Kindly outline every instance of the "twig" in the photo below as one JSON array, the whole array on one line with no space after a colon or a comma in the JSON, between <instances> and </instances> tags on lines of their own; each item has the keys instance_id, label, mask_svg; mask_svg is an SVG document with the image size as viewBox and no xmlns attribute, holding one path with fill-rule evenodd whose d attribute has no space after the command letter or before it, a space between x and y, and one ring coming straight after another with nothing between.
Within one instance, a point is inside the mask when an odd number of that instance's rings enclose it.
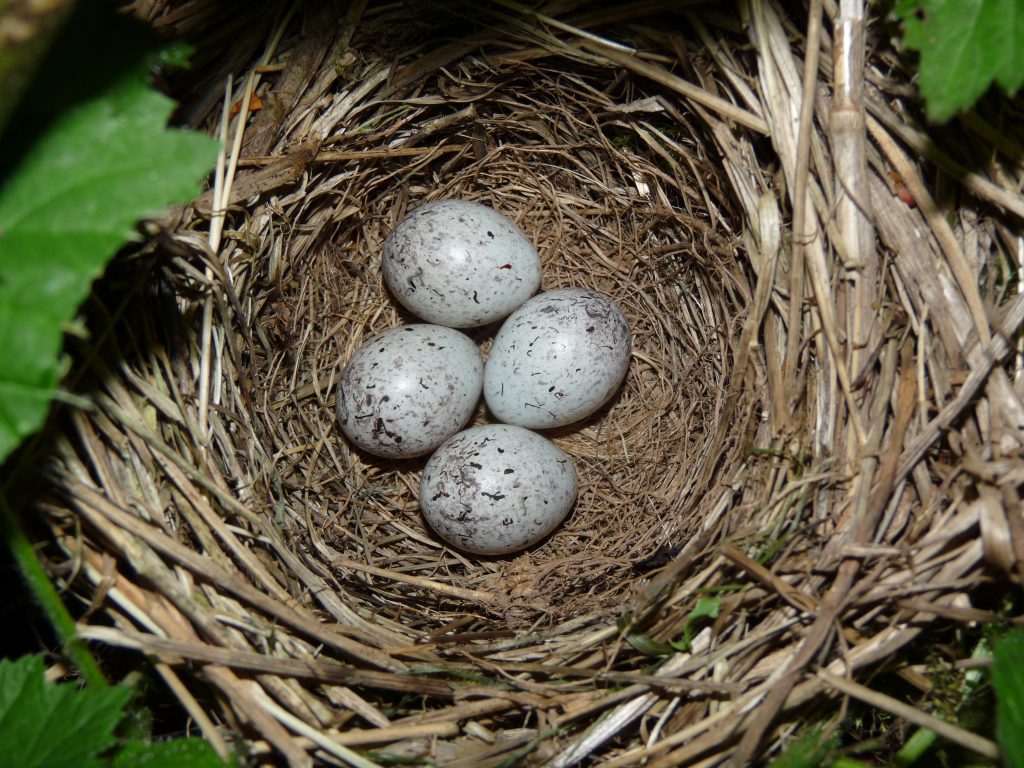
<instances>
[{"instance_id":1,"label":"twig","mask_svg":"<svg viewBox=\"0 0 1024 768\"><path fill-rule=\"evenodd\" d=\"M79 482L73 482L70 487L74 491L76 507L88 517L99 514L109 519L122 529L134 535L157 551L183 564L195 573L293 627L342 652L365 661L379 668L399 671L406 666L378 650L331 631L314 618L303 616L293 609L270 598L247 582L214 565L199 554L172 540L161 531L118 508L92 489Z\"/></svg>"},{"instance_id":2,"label":"twig","mask_svg":"<svg viewBox=\"0 0 1024 768\"><path fill-rule=\"evenodd\" d=\"M416 586L424 589L471 602L493 605L497 602L495 595L477 590L462 588L452 585L381 568L340 557L333 557L330 562L336 568L360 571L386 579Z\"/></svg>"},{"instance_id":3,"label":"twig","mask_svg":"<svg viewBox=\"0 0 1024 768\"><path fill-rule=\"evenodd\" d=\"M977 278L972 272L949 224L936 205L915 167L876 120L869 118L867 124L872 136L911 192L930 226L955 277L969 309L979 338L985 345L992 339L987 318L977 287Z\"/></svg>"},{"instance_id":4,"label":"twig","mask_svg":"<svg viewBox=\"0 0 1024 768\"><path fill-rule=\"evenodd\" d=\"M835 579L821 600L815 619L784 671L758 708L753 712L737 747L730 759L730 765L740 768L749 762L769 725L782 708L800 676L834 632L842 631L837 620L847 600L860 566L856 559L848 558L840 563ZM883 415L888 406L888 398L880 397L872 414L873 428L861 460L861 470L857 491L855 516L847 529L848 541L853 544L866 543L874 530L875 524L883 511L893 484L895 459L903 444L903 438L915 404L913 389L913 368L904 370L895 406L896 418L892 429L889 461L875 459L882 437L884 422ZM883 469L877 483L871 488L875 468L880 462ZM891 376L895 371L894 360L884 367ZM887 389L890 385L884 382L880 386Z\"/></svg>"},{"instance_id":5,"label":"twig","mask_svg":"<svg viewBox=\"0 0 1024 768\"><path fill-rule=\"evenodd\" d=\"M763 135L769 134L769 127L765 120L758 116L706 91L667 71L664 67L644 61L629 53L594 42L584 41L583 47L601 55L612 62L663 85L743 126Z\"/></svg>"},{"instance_id":6,"label":"twig","mask_svg":"<svg viewBox=\"0 0 1024 768\"><path fill-rule=\"evenodd\" d=\"M317 152L312 158L307 158L302 162L319 163L383 160L394 158L419 157L434 154L451 154L468 150L468 144L445 144L437 146L420 147L404 145L389 149L339 150L324 150ZM238 164L243 167L260 166L269 166L277 164L283 158L271 156L242 157ZM258 188L257 193L273 188L267 184ZM284 177L286 181L293 180L294 174L290 172ZM275 186L278 177L274 176Z\"/></svg>"},{"instance_id":7,"label":"twig","mask_svg":"<svg viewBox=\"0 0 1024 768\"><path fill-rule=\"evenodd\" d=\"M797 392L795 377L800 368L798 357L802 336L803 297L805 258L805 247L817 237L817 229L812 218L814 207L808 191L808 179L812 122L816 94L821 28L821 0L811 0L809 12L796 155L794 178L791 261L790 296L785 365L785 391L795 396Z\"/></svg>"},{"instance_id":8,"label":"twig","mask_svg":"<svg viewBox=\"0 0 1024 768\"><path fill-rule=\"evenodd\" d=\"M850 349L851 374L856 381L862 370L861 351L872 344L879 333L871 322L878 299L879 265L874 240L866 161L866 126L863 103L865 43L864 39L865 11L863 0L841 0L838 17L834 25L833 63L834 83L829 128L832 137L835 172L835 193L838 229L845 249L846 266L854 281Z\"/></svg>"},{"instance_id":9,"label":"twig","mask_svg":"<svg viewBox=\"0 0 1024 768\"><path fill-rule=\"evenodd\" d=\"M657 702L657 695L646 691L645 686L630 686L629 691L634 691L638 695L614 708L609 714L599 720L571 745L546 764L545 768L567 768L580 762L600 746L647 711ZM661 672L663 676L672 675L691 657L689 653L673 655L663 666ZM576 712L566 712L566 718L578 716Z\"/></svg>"},{"instance_id":10,"label":"twig","mask_svg":"<svg viewBox=\"0 0 1024 768\"><path fill-rule=\"evenodd\" d=\"M75 623L39 560L33 545L26 536L19 520L4 494L0 493L0 538L6 540L12 556L34 597L60 639L69 658L78 669L87 685L97 689L108 688L108 683L95 658L79 637Z\"/></svg>"},{"instance_id":11,"label":"twig","mask_svg":"<svg viewBox=\"0 0 1024 768\"><path fill-rule=\"evenodd\" d=\"M543 23L581 38L598 44L603 47L628 52L632 51L629 47L578 28L546 15L512 0L497 0L498 4L504 6L524 15L531 16Z\"/></svg>"},{"instance_id":12,"label":"twig","mask_svg":"<svg viewBox=\"0 0 1024 768\"><path fill-rule=\"evenodd\" d=\"M214 178L213 201L213 213L210 223L208 242L210 260L215 259L220 242L225 214L225 185L227 142L232 86L232 78L230 73L226 79L224 100L221 113L220 132L221 147L217 156ZM204 298L200 337L201 341L198 392L199 434L204 450L208 437L208 416L210 389L210 360L212 340L212 323L213 297L208 293ZM207 282L212 284L214 273L212 266L206 265L205 274Z\"/></svg>"},{"instance_id":13,"label":"twig","mask_svg":"<svg viewBox=\"0 0 1024 768\"><path fill-rule=\"evenodd\" d=\"M253 69L247 77L229 160L224 168L229 115L232 92L232 78L229 73L226 82L226 91L221 120L221 139L225 145L218 154L216 170L212 217L210 223L209 242L211 259L218 260L225 219L233 181L237 168L243 137L249 114L251 98L261 76ZM210 438L208 426L210 394L210 360L213 332L212 323L213 295L207 294L204 301L201 335L201 348L199 394L199 434L204 448ZM258 66L268 64L281 40L288 25L298 6L291 5L278 26ZM212 267L208 266L206 271L208 280L212 281L214 274ZM230 280L230 270L225 270L226 274Z\"/></svg>"},{"instance_id":14,"label":"twig","mask_svg":"<svg viewBox=\"0 0 1024 768\"><path fill-rule=\"evenodd\" d=\"M285 710L269 698L262 690L257 688L254 692L257 703L267 712L281 723L296 733L307 738L332 755L357 768L380 768L379 764L364 757L333 740L320 731L312 727Z\"/></svg>"},{"instance_id":15,"label":"twig","mask_svg":"<svg viewBox=\"0 0 1024 768\"><path fill-rule=\"evenodd\" d=\"M757 344L757 338L775 286L778 259L781 248L781 223L776 197L771 193L764 193L759 200L757 226L757 257L760 262L752 307L743 327L738 346L735 366L730 387L730 397L736 398L745 384L744 380L751 353Z\"/></svg>"},{"instance_id":16,"label":"twig","mask_svg":"<svg viewBox=\"0 0 1024 768\"><path fill-rule=\"evenodd\" d=\"M931 161L951 175L977 196L1002 208L1020 218L1024 218L1024 201L1018 193L1000 187L979 173L968 169L955 161L938 147L935 141L926 134L900 121L884 101L876 96L868 101L868 112L896 135L915 153Z\"/></svg>"},{"instance_id":17,"label":"twig","mask_svg":"<svg viewBox=\"0 0 1024 768\"><path fill-rule=\"evenodd\" d=\"M162 637L163 631L160 625L155 621L153 607L144 592L131 582L115 573L112 587L109 582L110 574L100 570L104 565L102 557L93 550L80 546L80 541L71 546L64 544L66 550L74 552L77 546L77 556L84 560L84 571L88 579L99 589L106 588L106 596L129 615L131 621ZM203 736L225 762L229 761L231 752L220 731L207 713L181 679L168 664L156 660L154 668L181 703L185 710L198 726ZM79 630L84 640L89 627L80 625ZM127 623L127 619L114 619L118 624Z\"/></svg>"},{"instance_id":18,"label":"twig","mask_svg":"<svg viewBox=\"0 0 1024 768\"><path fill-rule=\"evenodd\" d=\"M198 726L202 735L211 745L222 761L229 765L232 755L231 750L206 711L200 704L169 665L158 660L153 666L170 690L184 706L185 710Z\"/></svg>"},{"instance_id":19,"label":"twig","mask_svg":"<svg viewBox=\"0 0 1024 768\"><path fill-rule=\"evenodd\" d=\"M896 482L901 482L920 460L931 446L970 403L992 372L994 366L1012 350L1003 336L998 336L985 348L980 362L971 372L958 391L956 397L948 403L942 409L914 439L902 454L896 477ZM1019 319L1013 328L1014 334L1021 323ZM1018 296L1017 304L1023 304Z\"/></svg>"},{"instance_id":20,"label":"twig","mask_svg":"<svg viewBox=\"0 0 1024 768\"><path fill-rule=\"evenodd\" d=\"M930 729L944 738L960 745L990 759L999 760L1000 750L994 742L970 732L956 725L939 719L889 696L873 690L851 680L831 673L820 668L815 674L829 685L840 692L895 715L921 727Z\"/></svg>"},{"instance_id":21,"label":"twig","mask_svg":"<svg viewBox=\"0 0 1024 768\"><path fill-rule=\"evenodd\" d=\"M785 601L798 610L805 613L812 613L817 607L817 601L812 597L798 590L749 557L730 542L726 542L722 547L722 553L725 557L757 578L782 597Z\"/></svg>"},{"instance_id":22,"label":"twig","mask_svg":"<svg viewBox=\"0 0 1024 768\"><path fill-rule=\"evenodd\" d=\"M814 293L816 310L832 361L832 366L847 406L848 417L859 452L866 440L859 410L854 399L847 364L840 341L830 275L823 244L825 233L815 212L815 195L820 195L820 190L805 177L803 183L798 175L799 135L794 135L792 120L792 90L796 74L789 47L781 22L770 4L762 0L750 0L749 5L753 21L751 28L758 55L761 79L772 136L790 184L789 196L795 210L800 204L808 211L802 231L793 230L793 247L796 252L804 251L804 265ZM819 398L817 430L826 440L834 432L835 408L824 406ZM797 361L787 353L787 374L790 378L790 408L794 408L798 393L794 390ZM807 100L814 100L814 87L808 89L805 82L802 92L801 113ZM802 323L798 321L796 326L787 328L787 334L800 336ZM801 298L791 296L790 315L794 313L792 303L799 304ZM782 103L774 103L770 97L777 92ZM818 385L827 388L833 386L830 380ZM798 265L790 268L795 276ZM787 336L787 345L793 341Z\"/></svg>"},{"instance_id":23,"label":"twig","mask_svg":"<svg viewBox=\"0 0 1024 768\"><path fill-rule=\"evenodd\" d=\"M231 698L233 704L244 718L248 719L264 738L280 752L291 768L311 768L312 760L302 747L279 723L276 719L268 714L262 704L265 695L255 683L239 679L232 670L221 666L213 665L206 668L206 675L225 695Z\"/></svg>"},{"instance_id":24,"label":"twig","mask_svg":"<svg viewBox=\"0 0 1024 768\"><path fill-rule=\"evenodd\" d=\"M320 660L289 659L248 652L233 648L226 648L159 637L142 633L123 631L107 627L91 626L80 628L80 635L85 639L162 656L179 657L207 664L216 664L231 668L327 683L364 687L408 693L416 693L450 699L454 692L453 686L445 681L419 676L389 674Z\"/></svg>"}]
</instances>

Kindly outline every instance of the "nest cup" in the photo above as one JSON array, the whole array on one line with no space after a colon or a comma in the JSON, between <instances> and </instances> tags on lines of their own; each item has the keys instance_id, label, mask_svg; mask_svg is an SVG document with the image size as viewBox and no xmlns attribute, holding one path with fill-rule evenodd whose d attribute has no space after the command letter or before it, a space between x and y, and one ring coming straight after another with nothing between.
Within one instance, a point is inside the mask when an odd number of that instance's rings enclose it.
<instances>
[{"instance_id":1,"label":"nest cup","mask_svg":"<svg viewBox=\"0 0 1024 768\"><path fill-rule=\"evenodd\" d=\"M137 291L82 351L81 392L96 408L71 414L46 468L51 490L43 503L61 575L92 603L81 630L85 638L144 651L206 737L221 749L239 733L252 760L350 762L416 758L444 765L574 764L583 759L671 765L777 748L794 728L775 716L833 690L799 666L768 722L758 723L755 705L814 635L824 599L852 548L860 547L857 598L828 620L851 628L852 655L822 640L820 661L863 669L905 648L929 621L955 622L940 606L970 607L968 585L990 561L1009 567L1001 507L994 505L980 541L980 493L942 485L929 462L957 453L929 430L935 414L917 392L946 406L957 395L944 370L973 371L971 289L941 299L941 286L958 284L940 224L891 194L886 175L907 150L874 150L862 173L877 207L878 254L910 249L898 259L851 267L849 230L831 218L843 194L828 170L845 145L813 124L811 180L796 181L801 37L773 4L752 2L749 30L702 10L661 16L646 7L578 8L555 19L500 9L477 11L470 29L445 12L430 20L406 6L352 7L341 18L313 8L281 12L265 30L254 24L233 41L236 82L228 138L244 126L223 212L207 194L166 222L149 273L127 277ZM481 559L448 548L428 529L416 502L423 459L390 462L357 451L336 428L333 397L344 364L366 338L413 319L388 295L381 276L382 243L402 216L417 205L447 197L481 202L512 218L539 249L545 289L572 286L601 290L621 304L634 333L628 379L614 400L590 419L549 435L577 463L580 496L568 520L540 544L514 556ZM967 202L958 211L976 234L966 264L977 272L1003 258L997 211ZM137 2L155 25L198 36L223 9ZM216 134L220 129L223 78L191 92L183 117ZM798 184L805 235L795 256L789 217ZM792 264L798 257L809 275L793 310ZM190 85L214 67L201 44ZM922 581L936 582L925 604L906 606ZM930 275L913 262L939 253L944 260ZM497 326L467 331L485 350ZM872 305L899 308L860 314L865 289ZM491 422L482 403L473 423ZM725 718L732 706L755 715Z\"/></svg>"}]
</instances>

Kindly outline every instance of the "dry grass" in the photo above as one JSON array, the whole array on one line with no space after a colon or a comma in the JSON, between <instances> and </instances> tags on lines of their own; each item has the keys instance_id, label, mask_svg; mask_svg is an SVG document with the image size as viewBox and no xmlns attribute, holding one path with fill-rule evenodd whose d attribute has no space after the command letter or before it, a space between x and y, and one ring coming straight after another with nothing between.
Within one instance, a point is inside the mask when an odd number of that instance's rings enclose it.
<instances>
[{"instance_id":1,"label":"dry grass","mask_svg":"<svg viewBox=\"0 0 1024 768\"><path fill-rule=\"evenodd\" d=\"M472 29L439 6L434 14L354 2L341 20L311 8L244 20L211 3L135 2L155 26L202 38L183 116L226 140L212 192L161 225L150 269L129 299L92 312L109 331L80 344L77 389L95 408L70 413L46 467L50 488L39 502L66 563L59 576L90 604L84 637L145 652L200 728L221 749L240 731L256 759L370 765L387 753L454 765L548 764L742 765L778 747L807 703L838 692L885 707L907 706L852 680L886 662L923 694L932 686L907 645L923 631L993 618L970 605L984 583L1024 578L1024 527L1018 495L1024 429L1019 338L1024 306L1016 276L1021 248L1019 136L1002 135L1010 154L971 152L986 113L946 133L968 143L958 165L926 138L898 59L860 20L813 1L810 18L784 15L768 0L743 1L745 28L697 3L551 4L537 14L510 2L473 13ZM383 290L379 265L382 240L405 211L425 201L456 196L485 202L515 219L541 250L545 287L592 286L619 299L635 331L635 353L623 393L582 427L553 436L579 463L581 496L569 521L541 545L512 558L473 559L440 544L421 521L415 491L423 461L383 462L353 451L334 427L333 387L347 358L366 336L409 320ZM690 650L670 650L700 597L720 596L718 617L699 624ZM953 727L945 736L987 754L995 745ZM485 348L494 328L473 332Z\"/></svg>"}]
</instances>

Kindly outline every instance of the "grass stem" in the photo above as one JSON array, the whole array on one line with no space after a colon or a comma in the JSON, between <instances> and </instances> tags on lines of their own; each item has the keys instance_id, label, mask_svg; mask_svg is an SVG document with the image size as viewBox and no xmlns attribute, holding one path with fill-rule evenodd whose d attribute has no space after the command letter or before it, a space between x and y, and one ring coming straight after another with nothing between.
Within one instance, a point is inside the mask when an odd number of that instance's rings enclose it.
<instances>
[{"instance_id":1,"label":"grass stem","mask_svg":"<svg viewBox=\"0 0 1024 768\"><path fill-rule=\"evenodd\" d=\"M22 527L21 522L5 496L0 493L0 534L7 543L18 567L35 599L60 638L66 655L78 669L87 686L99 689L108 687L108 683L97 662L85 643L78 637L75 623L39 560L33 547Z\"/></svg>"}]
</instances>

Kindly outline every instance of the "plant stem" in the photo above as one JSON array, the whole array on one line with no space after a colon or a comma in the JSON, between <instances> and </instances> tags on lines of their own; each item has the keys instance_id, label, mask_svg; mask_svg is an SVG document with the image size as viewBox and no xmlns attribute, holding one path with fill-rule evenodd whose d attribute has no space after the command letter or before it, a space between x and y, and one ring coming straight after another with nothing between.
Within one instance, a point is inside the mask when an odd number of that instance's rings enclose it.
<instances>
[{"instance_id":1,"label":"plant stem","mask_svg":"<svg viewBox=\"0 0 1024 768\"><path fill-rule=\"evenodd\" d=\"M23 529L17 516L4 495L0 493L0 534L6 541L17 565L37 602L61 639L66 655L78 669L87 685L97 689L108 688L108 683L97 662L85 643L77 635L75 623L45 571Z\"/></svg>"},{"instance_id":2,"label":"plant stem","mask_svg":"<svg viewBox=\"0 0 1024 768\"><path fill-rule=\"evenodd\" d=\"M931 747L937 739L936 732L926 728L918 728L895 755L894 762L896 766L910 766L919 760Z\"/></svg>"}]
</instances>

